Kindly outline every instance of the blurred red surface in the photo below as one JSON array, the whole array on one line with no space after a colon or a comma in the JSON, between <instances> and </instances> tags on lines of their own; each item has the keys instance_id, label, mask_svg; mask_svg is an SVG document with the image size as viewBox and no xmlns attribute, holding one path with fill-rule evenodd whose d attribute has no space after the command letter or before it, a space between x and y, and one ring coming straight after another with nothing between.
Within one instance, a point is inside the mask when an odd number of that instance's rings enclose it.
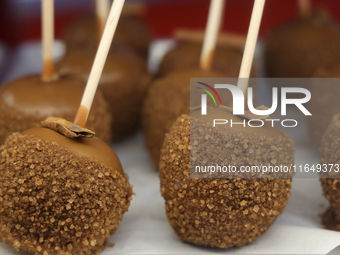
<instances>
[{"instance_id":1,"label":"blurred red surface","mask_svg":"<svg viewBox=\"0 0 340 255\"><path fill-rule=\"evenodd\" d=\"M163 1L145 1L146 8L146 12L143 18L150 26L156 37L171 37L174 29L179 28L204 29L206 21L210 0ZM6 43L10 46L14 46L26 40L39 39L41 35L40 10L37 11L30 15L18 15L17 12L13 12L13 4L8 1L1 0L0 5L0 40ZM282 23L286 22L295 18L297 14L297 0L267 0L264 13L260 34L263 35L268 31ZM243 34L247 33L253 2L253 0L227 0L223 28L225 30ZM60 37L66 26L76 18L90 11L89 4L85 5L73 6L69 8L56 8L56 38ZM334 19L340 22L340 0L312 0L314 6L326 9ZM15 8L21 8L19 2Z\"/></svg>"}]
</instances>

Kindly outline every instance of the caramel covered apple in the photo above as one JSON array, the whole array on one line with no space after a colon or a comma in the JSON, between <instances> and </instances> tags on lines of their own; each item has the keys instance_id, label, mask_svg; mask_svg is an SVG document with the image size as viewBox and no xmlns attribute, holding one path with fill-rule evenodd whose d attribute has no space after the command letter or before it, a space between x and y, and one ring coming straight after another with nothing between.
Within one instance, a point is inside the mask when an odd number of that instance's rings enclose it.
<instances>
[{"instance_id":1,"label":"caramel covered apple","mask_svg":"<svg viewBox=\"0 0 340 255\"><path fill-rule=\"evenodd\" d=\"M158 167L159 162L160 150L164 141L165 134L169 132L170 128L179 116L183 114L189 114L190 102L190 78L197 78L201 77L206 78L222 78L225 76L219 72L206 71L198 69L194 69L190 70L178 70L156 80L151 84L144 102L142 113L142 125L146 146L150 153L153 164Z\"/></svg>"},{"instance_id":2,"label":"caramel covered apple","mask_svg":"<svg viewBox=\"0 0 340 255\"><path fill-rule=\"evenodd\" d=\"M340 231L340 191L339 182L340 178L339 173L339 160L340 144L339 140L340 130L340 116L339 112L335 114L322 137L321 144L319 149L320 153L320 162L322 166L322 171L320 171L320 179L324 196L329 200L330 206L329 208L323 216L322 220L326 228L334 230Z\"/></svg>"},{"instance_id":3,"label":"caramel covered apple","mask_svg":"<svg viewBox=\"0 0 340 255\"><path fill-rule=\"evenodd\" d=\"M244 174L236 172L238 178L216 177L191 176L191 168L195 166L210 165L231 166L239 170L243 166L261 166L269 165L276 166L294 164L294 157L293 142L282 131L268 123L259 128L230 127L226 125L213 127L211 116L215 114L211 111L219 111L219 116L237 122L242 122L242 118L235 116L228 112L220 109L208 109L208 117L201 116L200 110L192 112L190 116L185 114L178 118L171 128L169 133L166 137L161 151L159 167L159 174L161 182L161 193L165 201L166 213L170 224L180 239L184 241L204 246L224 248L235 246L242 246L254 241L260 236L264 234L282 212L290 196L291 178L258 178L246 178Z\"/></svg>"},{"instance_id":4,"label":"caramel covered apple","mask_svg":"<svg viewBox=\"0 0 340 255\"><path fill-rule=\"evenodd\" d=\"M199 68L199 61L202 48L202 42L192 41L186 40L188 41L180 41L177 47L166 54L163 59L161 63L159 68L158 75L163 76L173 71L178 70L192 69ZM242 47L233 47L226 45L217 45L212 62L211 69L218 72L223 73L227 77L238 77L241 64L243 51ZM255 69L252 70L252 75L255 76Z\"/></svg>"},{"instance_id":5,"label":"caramel covered apple","mask_svg":"<svg viewBox=\"0 0 340 255\"><path fill-rule=\"evenodd\" d=\"M339 108L340 106L338 98L339 98L340 88L338 84L337 79L328 79L331 78L340 78L340 62L338 58L337 60L326 67L320 68L313 74L313 78L322 78L320 79L313 79L309 88L311 95L314 95L308 103L308 107L312 114L312 115L305 120L307 120L309 135L312 142L315 146L319 147L321 142L322 137L332 120L333 116L339 112Z\"/></svg>"},{"instance_id":6,"label":"caramel covered apple","mask_svg":"<svg viewBox=\"0 0 340 255\"><path fill-rule=\"evenodd\" d=\"M135 131L139 124L142 101L144 97L150 81L150 76L140 58L133 52L124 46L116 44L112 49L106 60L103 72L100 78L99 87L102 92L105 99L108 103L109 111L112 117L111 134L112 141L117 141L122 140ZM95 56L95 51L79 49L75 49L66 54L62 60L58 63L57 67L60 73L64 75L69 74L75 75L84 81L88 79Z\"/></svg>"},{"instance_id":7,"label":"caramel covered apple","mask_svg":"<svg viewBox=\"0 0 340 255\"><path fill-rule=\"evenodd\" d=\"M149 49L149 45L152 39L151 33L145 22L143 22L140 16L144 9L135 5L127 5L120 19L113 42L121 43L129 47L146 60L148 56ZM95 15L88 15L77 20L69 26L65 32L63 39L66 44L67 52L80 48L87 49L96 48L98 45L98 38L100 39L101 34L99 34L102 30L98 28L98 21Z\"/></svg>"},{"instance_id":8,"label":"caramel covered apple","mask_svg":"<svg viewBox=\"0 0 340 255\"><path fill-rule=\"evenodd\" d=\"M86 84L81 80L73 76L62 76L52 81L44 82L39 75L31 75L33 76L24 77L17 79L5 85L0 87L0 144L2 144L9 135L15 132L22 132L27 129L38 126L42 120L49 116L61 117L66 119L72 121L77 111ZM111 125L112 121L108 105L100 91L95 96L91 114L87 123L87 127L96 132L97 136L107 142L111 141Z\"/></svg>"},{"instance_id":9,"label":"caramel covered apple","mask_svg":"<svg viewBox=\"0 0 340 255\"><path fill-rule=\"evenodd\" d=\"M20 133L15 133L8 137L4 145L0 147L0 180L2 184L0 188L0 239L19 251L28 254L55 254L76 255L98 254L105 248L106 240L110 235L114 234L130 204L132 192L131 186L118 158L112 149L103 141L93 136L94 132L85 128L94 99L99 80L110 44L99 46L98 53L101 57L94 62L92 71L77 112L74 123L55 117L50 117L41 122L42 127L36 127ZM110 18L113 22L109 21L102 37L111 42L125 0L117 0L110 10ZM44 0L50 10L53 2ZM63 104L58 107L63 109Z\"/></svg>"},{"instance_id":10,"label":"caramel covered apple","mask_svg":"<svg viewBox=\"0 0 340 255\"><path fill-rule=\"evenodd\" d=\"M0 180L2 184L0 190L1 195L0 230L0 239L17 250L29 254L76 254L80 255L91 254L99 254L105 247L107 238L116 231L124 213L129 208L132 192L127 176L123 171L119 159L111 148L104 142L97 138L84 138L71 139L48 128L36 127L20 133L16 133L8 137L4 145L0 147Z\"/></svg>"},{"instance_id":11,"label":"caramel covered apple","mask_svg":"<svg viewBox=\"0 0 340 255\"><path fill-rule=\"evenodd\" d=\"M289 78L312 77L314 73L318 68L327 66L340 57L340 29L338 25L331 20L325 12L316 10L306 16L302 17L271 32L266 41L264 57L265 65L265 70L268 77L277 78Z\"/></svg>"}]
</instances>

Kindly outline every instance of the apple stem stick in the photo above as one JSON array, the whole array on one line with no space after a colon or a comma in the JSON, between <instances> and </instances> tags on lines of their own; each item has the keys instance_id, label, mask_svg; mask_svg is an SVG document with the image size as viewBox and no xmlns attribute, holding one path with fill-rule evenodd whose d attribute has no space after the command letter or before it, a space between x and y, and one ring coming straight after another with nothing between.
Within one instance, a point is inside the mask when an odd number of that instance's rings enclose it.
<instances>
[{"instance_id":1,"label":"apple stem stick","mask_svg":"<svg viewBox=\"0 0 340 255\"><path fill-rule=\"evenodd\" d=\"M200 67L204 70L208 70L211 68L214 52L216 45L217 40L223 14L225 0L211 0L210 5L207 25L206 28L203 44L200 60Z\"/></svg>"},{"instance_id":2,"label":"apple stem stick","mask_svg":"<svg viewBox=\"0 0 340 255\"><path fill-rule=\"evenodd\" d=\"M245 47L241 65L238 82L237 86L242 90L245 95L248 85L248 78L249 80L252 65L255 51L256 44L258 37L263 12L265 3L265 0L255 0L251 18L248 32Z\"/></svg>"},{"instance_id":3,"label":"apple stem stick","mask_svg":"<svg viewBox=\"0 0 340 255\"><path fill-rule=\"evenodd\" d=\"M98 42L100 42L105 26L109 13L110 8L110 4L109 0L97 0L95 1L96 7L96 14L98 38Z\"/></svg>"},{"instance_id":4,"label":"apple stem stick","mask_svg":"<svg viewBox=\"0 0 340 255\"><path fill-rule=\"evenodd\" d=\"M42 59L43 63L42 78L43 81L51 81L54 77L55 73L54 72L53 51L54 31L54 0L42 0Z\"/></svg>"},{"instance_id":5,"label":"apple stem stick","mask_svg":"<svg viewBox=\"0 0 340 255\"><path fill-rule=\"evenodd\" d=\"M103 35L101 39L87 83L82 99L81 103L75 118L74 123L82 127L85 127L86 123L92 104L99 82L106 60L111 44L122 10L125 0L114 0L104 29Z\"/></svg>"}]
</instances>

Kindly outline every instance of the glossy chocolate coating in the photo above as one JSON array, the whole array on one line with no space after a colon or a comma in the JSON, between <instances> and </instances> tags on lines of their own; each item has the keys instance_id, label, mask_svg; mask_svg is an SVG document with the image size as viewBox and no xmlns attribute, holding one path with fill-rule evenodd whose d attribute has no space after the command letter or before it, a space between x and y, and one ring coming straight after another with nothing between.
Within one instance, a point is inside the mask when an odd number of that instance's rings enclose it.
<instances>
[{"instance_id":1,"label":"glossy chocolate coating","mask_svg":"<svg viewBox=\"0 0 340 255\"><path fill-rule=\"evenodd\" d=\"M119 159L116 154L111 148L111 147L101 140L95 137L91 138L82 138L72 139L65 137L67 136L62 135L57 132L47 128L39 127L35 127L37 128L32 128L23 132L22 135L33 135L36 137L45 141L54 142L68 150L72 152L91 159L103 164L116 170L123 174L123 170Z\"/></svg>"}]
</instances>

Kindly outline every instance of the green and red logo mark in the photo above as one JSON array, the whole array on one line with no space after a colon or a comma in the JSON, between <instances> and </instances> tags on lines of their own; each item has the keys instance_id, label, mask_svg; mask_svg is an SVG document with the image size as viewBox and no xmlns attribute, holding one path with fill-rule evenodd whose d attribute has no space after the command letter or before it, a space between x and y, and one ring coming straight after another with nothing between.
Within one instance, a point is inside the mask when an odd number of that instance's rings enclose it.
<instances>
[{"instance_id":1,"label":"green and red logo mark","mask_svg":"<svg viewBox=\"0 0 340 255\"><path fill-rule=\"evenodd\" d=\"M207 87L208 88L212 91L214 92L218 99L221 105L222 105L222 102L220 97L216 90L211 86L207 84L201 82L197 82L197 83ZM217 105L216 101L215 99L211 92L206 89L199 87L197 87L197 88L202 90L208 94L213 100L215 104L216 107Z\"/></svg>"}]
</instances>

